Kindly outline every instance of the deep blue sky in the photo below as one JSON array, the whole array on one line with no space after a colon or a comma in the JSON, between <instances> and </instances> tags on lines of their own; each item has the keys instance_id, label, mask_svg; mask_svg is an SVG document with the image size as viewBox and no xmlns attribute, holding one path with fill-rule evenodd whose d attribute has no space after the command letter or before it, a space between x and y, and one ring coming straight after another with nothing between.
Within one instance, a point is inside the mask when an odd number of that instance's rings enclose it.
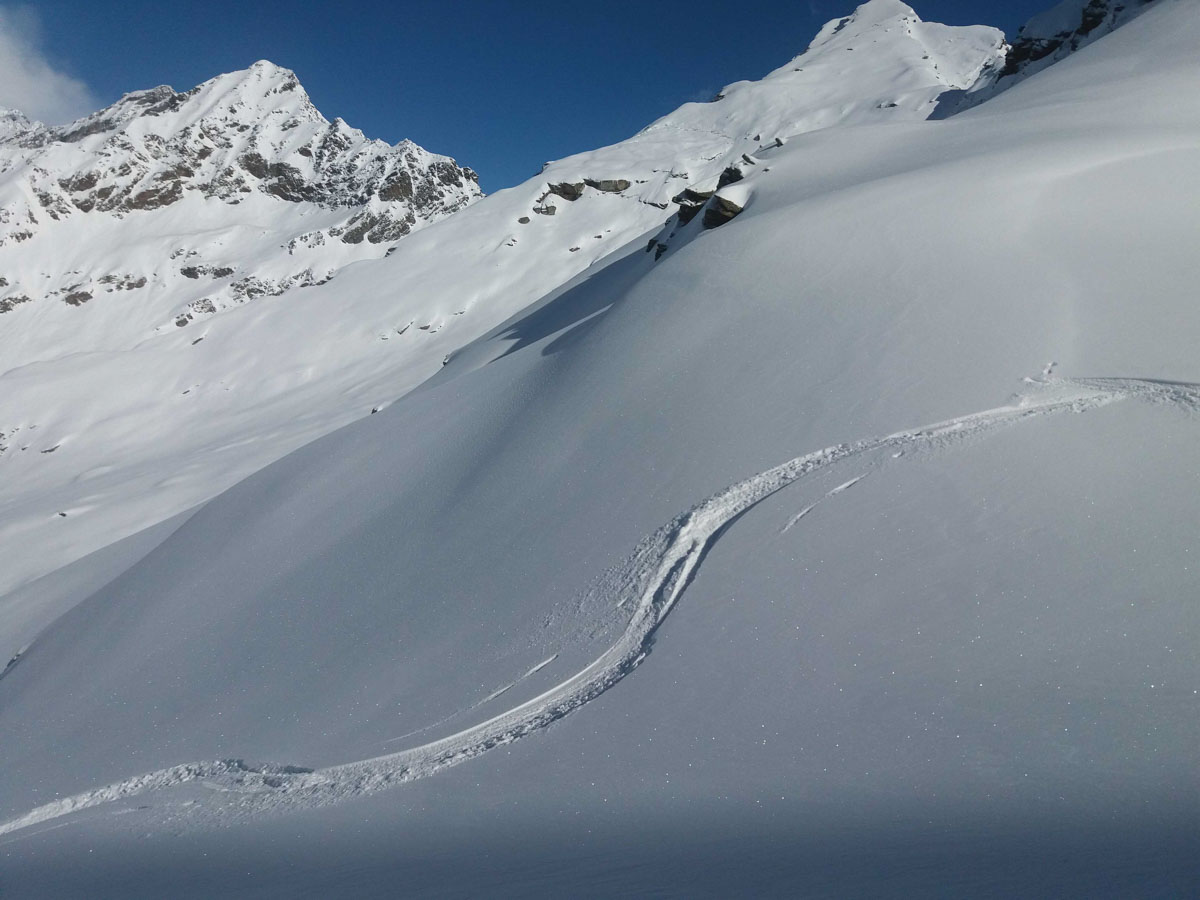
<instances>
[{"instance_id":1,"label":"deep blue sky","mask_svg":"<svg viewBox=\"0 0 1200 900\"><path fill-rule=\"evenodd\" d=\"M544 161L621 140L686 100L706 98L730 81L761 76L800 53L825 20L851 12L858 0L661 0L608 0L604 3L485 0L306 3L301 0L210 0L203 2L148 0L36 0L32 7L41 19L43 48L54 64L86 82L104 104L126 91L167 83L181 90L264 57L296 71L318 108L329 118L340 116L371 136L394 142L405 137L477 169L487 192L515 184L536 173ZM923 19L954 24L990 23L1010 33L1053 0L909 0Z\"/></svg>"}]
</instances>

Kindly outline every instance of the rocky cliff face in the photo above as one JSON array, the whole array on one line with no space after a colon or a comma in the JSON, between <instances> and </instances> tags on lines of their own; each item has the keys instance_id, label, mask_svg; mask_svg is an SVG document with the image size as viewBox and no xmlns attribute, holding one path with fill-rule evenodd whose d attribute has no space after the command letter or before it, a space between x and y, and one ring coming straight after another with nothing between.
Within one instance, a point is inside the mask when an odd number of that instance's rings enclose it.
<instances>
[{"instance_id":1,"label":"rocky cliff face","mask_svg":"<svg viewBox=\"0 0 1200 900\"><path fill-rule=\"evenodd\" d=\"M166 86L127 94L111 106L62 127L48 127L9 111L0 111L0 261L7 284L0 288L0 311L37 300L59 299L75 306L117 289L157 288L160 296L180 294L162 313L175 319L331 277L348 260L383 255L389 244L481 197L474 172L405 140L396 146L368 138L339 119L327 121L311 102L294 73L265 61L246 70L220 76L181 94ZM82 239L94 248L87 265L67 271L57 264L63 253L40 253L38 246ZM181 239L163 255L173 264L143 265L135 251L149 235L166 235L179 232ZM271 223L268 246L248 247L245 234L233 240L231 231ZM181 238L198 224L210 235L229 231L217 246L195 246ZM201 275L226 280L196 298L193 284ZM3 252L19 246L19 256ZM279 256L292 259L280 267Z\"/></svg>"}]
</instances>

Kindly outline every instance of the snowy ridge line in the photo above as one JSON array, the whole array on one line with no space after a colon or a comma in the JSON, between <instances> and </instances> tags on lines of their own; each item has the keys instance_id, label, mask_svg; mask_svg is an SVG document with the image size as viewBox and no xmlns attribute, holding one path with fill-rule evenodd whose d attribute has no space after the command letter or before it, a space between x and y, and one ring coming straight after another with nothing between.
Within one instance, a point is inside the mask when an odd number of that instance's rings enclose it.
<instances>
[{"instance_id":1,"label":"snowy ridge line","mask_svg":"<svg viewBox=\"0 0 1200 900\"><path fill-rule=\"evenodd\" d=\"M743 480L707 498L642 540L625 562L605 578L613 606L637 599L627 627L614 644L585 668L536 697L458 733L402 751L315 770L276 764L253 765L235 759L177 765L48 803L0 825L0 836L99 805L194 782L237 796L222 809L195 803L184 808L188 818L218 824L243 820L256 814L313 808L347 800L431 775L551 725L609 689L636 668L650 652L653 636L690 583L708 551L727 527L757 504L800 479L840 461L879 450L936 450L1023 420L1055 414L1087 412L1132 397L1200 412L1200 384L1139 379L1094 378L1080 379L1026 380L1048 392L1040 396L1022 396L1012 404L877 438L835 445L795 458Z\"/></svg>"}]
</instances>

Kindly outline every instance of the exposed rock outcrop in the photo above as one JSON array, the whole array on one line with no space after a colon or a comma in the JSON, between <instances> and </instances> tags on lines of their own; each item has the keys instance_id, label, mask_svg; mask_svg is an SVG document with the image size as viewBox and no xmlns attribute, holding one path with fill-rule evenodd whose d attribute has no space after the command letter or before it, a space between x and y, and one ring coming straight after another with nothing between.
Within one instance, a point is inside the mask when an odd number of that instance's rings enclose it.
<instances>
[{"instance_id":1,"label":"exposed rock outcrop","mask_svg":"<svg viewBox=\"0 0 1200 900\"><path fill-rule=\"evenodd\" d=\"M678 218L680 225L686 225L702 210L707 202L713 195L714 191L700 191L688 188L671 198L673 203L679 205Z\"/></svg>"},{"instance_id":2,"label":"exposed rock outcrop","mask_svg":"<svg viewBox=\"0 0 1200 900\"><path fill-rule=\"evenodd\" d=\"M619 193L625 191L631 186L631 182L625 179L603 179L597 180L584 178L584 184L596 190L607 193Z\"/></svg>"},{"instance_id":3,"label":"exposed rock outcrop","mask_svg":"<svg viewBox=\"0 0 1200 900\"><path fill-rule=\"evenodd\" d=\"M729 222L743 211L743 207L730 199L717 195L712 198L705 208L702 224L703 228L708 229L716 228Z\"/></svg>"},{"instance_id":4,"label":"exposed rock outcrop","mask_svg":"<svg viewBox=\"0 0 1200 900\"><path fill-rule=\"evenodd\" d=\"M570 202L577 200L582 196L585 185L583 182L575 183L564 182L562 183L548 185L548 192Z\"/></svg>"}]
</instances>

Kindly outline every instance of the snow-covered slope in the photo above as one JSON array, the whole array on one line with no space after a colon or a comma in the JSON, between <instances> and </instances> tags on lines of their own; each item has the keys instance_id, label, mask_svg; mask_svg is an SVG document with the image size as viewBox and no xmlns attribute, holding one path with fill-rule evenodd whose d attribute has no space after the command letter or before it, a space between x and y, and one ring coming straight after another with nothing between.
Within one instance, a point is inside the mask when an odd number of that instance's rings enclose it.
<instances>
[{"instance_id":1,"label":"snow-covered slope","mask_svg":"<svg viewBox=\"0 0 1200 900\"><path fill-rule=\"evenodd\" d=\"M1063 0L1056 6L1033 18L1021 28L1008 54L1002 77L1026 77L1060 60L1129 21L1152 4L1155 0Z\"/></svg>"},{"instance_id":2,"label":"snow-covered slope","mask_svg":"<svg viewBox=\"0 0 1200 900\"><path fill-rule=\"evenodd\" d=\"M1179 896L1195 883L1200 809L1196 570L1200 307L1196 304L1200 95L1200 21L1190 0L1160 0L1134 21L985 105L942 122L881 122L821 130L756 152L754 167L687 223L667 222L648 252L628 254L465 347L419 391L278 461L206 505L144 559L47 629L0 681L4 876L18 889L153 895L643 893L850 896ZM596 190L537 221L564 221L622 197ZM486 200L406 240L389 262L482 210Z\"/></svg>"},{"instance_id":3,"label":"snow-covered slope","mask_svg":"<svg viewBox=\"0 0 1200 900\"><path fill-rule=\"evenodd\" d=\"M286 295L267 315L281 325L293 314L284 304L303 290L329 282L356 261L382 258L399 240L481 197L474 173L406 141L394 146L366 138L339 118L330 123L315 109L293 73L263 61L180 94L165 86L128 94L114 105L63 127L46 127L12 111L0 111L0 550L5 558L0 593L206 498L283 451L270 435L279 422L250 412L270 391L185 411L174 399L280 377L269 357L257 355L255 335L248 333L210 365L194 349L223 310ZM214 453L217 445L262 443L269 450ZM189 485L181 490L163 484L183 470ZM323 335L312 330L307 346L319 347ZM276 412L277 417L299 416L295 407ZM91 522L66 523L86 512Z\"/></svg>"},{"instance_id":4,"label":"snow-covered slope","mask_svg":"<svg viewBox=\"0 0 1200 900\"><path fill-rule=\"evenodd\" d=\"M54 132L35 127L7 151L26 163L6 176L14 223L30 211L38 217L38 237L0 247L7 297L35 297L0 318L0 493L0 549L26 547L0 575L0 593L205 500L281 455L394 399L436 372L448 354L620 250L639 247L681 208L691 213L719 183L753 172L760 148L836 124L895 123L925 119L947 89L965 87L999 58L1004 37L992 28L950 28L924 22L897 0L873 0L824 29L806 52L760 81L730 84L717 102L686 105L624 142L550 164L527 183L469 206L428 228L415 226L474 197L470 175L407 144L392 149L320 118L290 74L265 63L178 96L164 89L129 96L111 109ZM388 211L397 230L415 213L414 232L396 244L346 243L363 222ZM22 641L41 624L0 615L0 649ZM182 198L152 211L126 209L149 191L154 203L177 194ZM414 197L385 201L408 172ZM118 213L118 227L96 234L96 219ZM346 265L351 260L380 255L394 246L389 258Z\"/></svg>"},{"instance_id":5,"label":"snow-covered slope","mask_svg":"<svg viewBox=\"0 0 1200 900\"><path fill-rule=\"evenodd\" d=\"M1058 4L1028 21L1005 51L1003 65L992 67L958 96L947 94L935 116L941 118L980 104L1036 73L1062 60L1138 16L1157 0L1062 0Z\"/></svg>"}]
</instances>

